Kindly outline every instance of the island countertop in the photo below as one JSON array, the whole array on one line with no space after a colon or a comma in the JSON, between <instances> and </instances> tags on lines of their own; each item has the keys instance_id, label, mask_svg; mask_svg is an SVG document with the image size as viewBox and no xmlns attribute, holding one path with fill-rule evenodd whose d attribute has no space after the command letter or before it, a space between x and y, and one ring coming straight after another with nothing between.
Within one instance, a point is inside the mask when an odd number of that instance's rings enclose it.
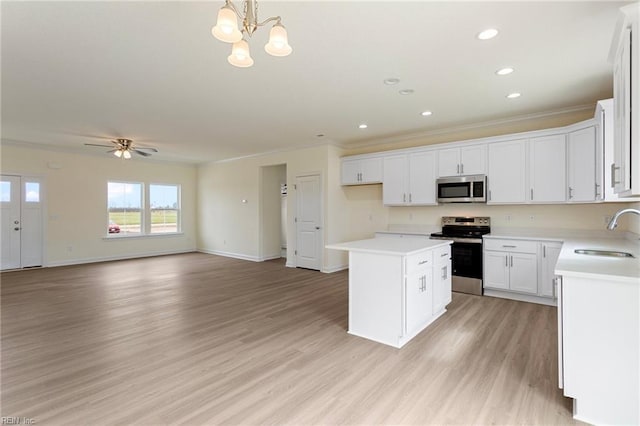
<instances>
[{"instance_id":1,"label":"island countertop","mask_svg":"<svg viewBox=\"0 0 640 426\"><path fill-rule=\"evenodd\" d=\"M424 250L447 246L454 241L444 240L410 239L373 238L367 239L326 245L325 248L330 249L349 251L384 254L403 256L410 255Z\"/></svg>"}]
</instances>

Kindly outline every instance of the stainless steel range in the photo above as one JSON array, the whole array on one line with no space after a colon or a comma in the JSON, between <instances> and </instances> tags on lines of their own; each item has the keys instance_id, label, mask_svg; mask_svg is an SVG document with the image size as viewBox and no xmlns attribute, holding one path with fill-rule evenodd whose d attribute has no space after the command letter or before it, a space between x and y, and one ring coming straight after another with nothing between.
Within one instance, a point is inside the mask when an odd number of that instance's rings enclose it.
<instances>
[{"instance_id":1,"label":"stainless steel range","mask_svg":"<svg viewBox=\"0 0 640 426\"><path fill-rule=\"evenodd\" d=\"M431 234L431 239L445 239L455 241L452 245L452 290L458 292L482 295L483 291L482 279L483 273L482 235L490 233L490 217L442 217L442 232Z\"/></svg>"}]
</instances>

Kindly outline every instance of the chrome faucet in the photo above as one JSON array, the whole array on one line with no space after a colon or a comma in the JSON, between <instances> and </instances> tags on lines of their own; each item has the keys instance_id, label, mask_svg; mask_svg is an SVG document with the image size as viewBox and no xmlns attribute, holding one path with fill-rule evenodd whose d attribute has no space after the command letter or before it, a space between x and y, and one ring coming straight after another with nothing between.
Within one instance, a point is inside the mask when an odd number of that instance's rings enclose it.
<instances>
[{"instance_id":1,"label":"chrome faucet","mask_svg":"<svg viewBox=\"0 0 640 426\"><path fill-rule=\"evenodd\" d=\"M627 213L633 213L639 215L640 215L640 210L628 208L627 209L623 209L617 212L612 218L607 227L608 230L614 230L617 226L617 222L620 216Z\"/></svg>"}]
</instances>

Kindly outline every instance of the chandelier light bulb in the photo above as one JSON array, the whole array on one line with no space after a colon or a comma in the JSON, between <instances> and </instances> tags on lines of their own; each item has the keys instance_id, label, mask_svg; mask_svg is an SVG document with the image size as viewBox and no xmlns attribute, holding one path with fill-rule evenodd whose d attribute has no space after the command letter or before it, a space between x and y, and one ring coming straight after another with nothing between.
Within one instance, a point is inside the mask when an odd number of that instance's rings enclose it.
<instances>
[{"instance_id":1,"label":"chandelier light bulb","mask_svg":"<svg viewBox=\"0 0 640 426\"><path fill-rule=\"evenodd\" d=\"M242 38L242 35L238 28L237 17L231 6L225 5L219 11L216 25L212 29L212 35L223 42L232 43L239 42Z\"/></svg>"},{"instance_id":2,"label":"chandelier light bulb","mask_svg":"<svg viewBox=\"0 0 640 426\"><path fill-rule=\"evenodd\" d=\"M271 28L270 33L269 41L265 46L265 51L271 55L279 57L287 56L292 53L292 49L288 42L288 38L287 33L285 28L282 24L278 22Z\"/></svg>"},{"instance_id":3,"label":"chandelier light bulb","mask_svg":"<svg viewBox=\"0 0 640 426\"><path fill-rule=\"evenodd\" d=\"M122 150L116 150L114 153L115 156L119 158L123 157L122 156Z\"/></svg>"},{"instance_id":4,"label":"chandelier light bulb","mask_svg":"<svg viewBox=\"0 0 640 426\"><path fill-rule=\"evenodd\" d=\"M243 68L252 66L254 62L250 55L249 46L246 40L242 39L241 40L233 44L231 56L228 56L228 62L234 66Z\"/></svg>"},{"instance_id":5,"label":"chandelier light bulb","mask_svg":"<svg viewBox=\"0 0 640 426\"><path fill-rule=\"evenodd\" d=\"M126 159L130 159L131 157L131 155L129 151L127 150L126 149L123 153L123 157Z\"/></svg>"}]
</instances>

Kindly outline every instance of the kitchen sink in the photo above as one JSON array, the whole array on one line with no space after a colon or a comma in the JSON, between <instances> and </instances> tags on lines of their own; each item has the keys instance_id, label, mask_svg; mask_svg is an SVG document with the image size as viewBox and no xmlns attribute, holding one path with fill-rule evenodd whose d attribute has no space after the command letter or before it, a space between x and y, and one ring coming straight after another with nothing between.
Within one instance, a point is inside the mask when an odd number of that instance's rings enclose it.
<instances>
[{"instance_id":1,"label":"kitchen sink","mask_svg":"<svg viewBox=\"0 0 640 426\"><path fill-rule=\"evenodd\" d=\"M588 249L576 249L573 251L577 254L582 254L599 256L620 257L627 258L631 258L635 257L630 253L626 252L607 250Z\"/></svg>"}]
</instances>

